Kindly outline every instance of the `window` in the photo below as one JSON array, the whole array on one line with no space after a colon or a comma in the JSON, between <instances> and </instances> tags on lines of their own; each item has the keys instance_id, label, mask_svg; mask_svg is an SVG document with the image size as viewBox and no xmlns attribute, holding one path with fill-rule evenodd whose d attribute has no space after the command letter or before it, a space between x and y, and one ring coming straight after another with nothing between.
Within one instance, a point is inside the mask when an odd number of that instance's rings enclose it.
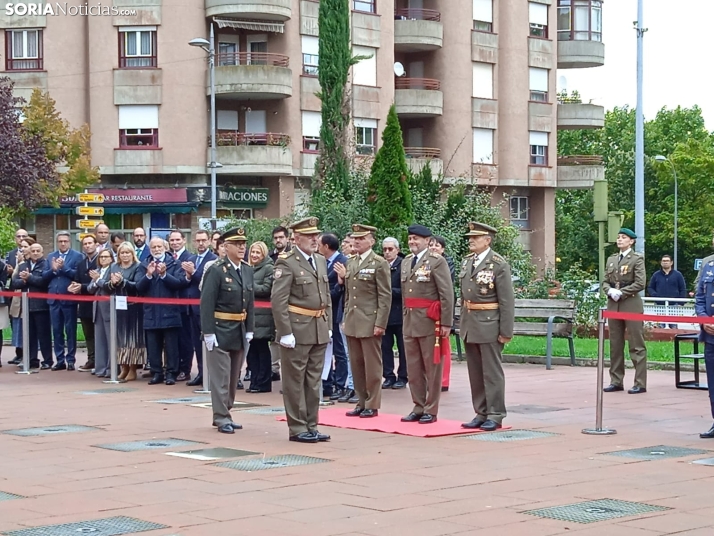
<instances>
[{"instance_id":1,"label":"window","mask_svg":"<svg viewBox=\"0 0 714 536\"><path fill-rule=\"evenodd\" d=\"M529 16L530 36L534 37L547 38L548 36L548 5L533 2L529 2Z\"/></svg>"},{"instance_id":2,"label":"window","mask_svg":"<svg viewBox=\"0 0 714 536\"><path fill-rule=\"evenodd\" d=\"M119 29L119 68L148 68L157 67L157 58L156 27L147 27L125 27Z\"/></svg>"},{"instance_id":3,"label":"window","mask_svg":"<svg viewBox=\"0 0 714 536\"><path fill-rule=\"evenodd\" d=\"M119 109L119 127L120 143L118 147L128 149L155 149L159 148L158 139L158 105L122 105L118 107Z\"/></svg>"},{"instance_id":4,"label":"window","mask_svg":"<svg viewBox=\"0 0 714 536\"><path fill-rule=\"evenodd\" d=\"M558 40L581 40L602 41L602 0L558 0Z\"/></svg>"},{"instance_id":5,"label":"window","mask_svg":"<svg viewBox=\"0 0 714 536\"><path fill-rule=\"evenodd\" d=\"M320 137L320 133L322 117L320 112L304 111L302 113L303 152L314 153L318 152Z\"/></svg>"},{"instance_id":6,"label":"window","mask_svg":"<svg viewBox=\"0 0 714 536\"><path fill-rule=\"evenodd\" d=\"M548 166L548 161L547 155L548 151L548 132L540 132L532 131L529 133L530 143L530 165Z\"/></svg>"},{"instance_id":7,"label":"window","mask_svg":"<svg viewBox=\"0 0 714 536\"><path fill-rule=\"evenodd\" d=\"M472 97L491 99L493 98L493 65L488 63L478 62L473 62L473 82Z\"/></svg>"},{"instance_id":8,"label":"window","mask_svg":"<svg viewBox=\"0 0 714 536\"><path fill-rule=\"evenodd\" d=\"M548 102L548 86L549 69L533 68L532 66L529 70L530 98L531 101L542 102Z\"/></svg>"},{"instance_id":9,"label":"window","mask_svg":"<svg viewBox=\"0 0 714 536\"><path fill-rule=\"evenodd\" d=\"M366 119L354 118L355 129L356 149L358 154L363 155L370 155L375 154L376 150L377 120L371 119Z\"/></svg>"},{"instance_id":10,"label":"window","mask_svg":"<svg viewBox=\"0 0 714 536\"><path fill-rule=\"evenodd\" d=\"M473 163L478 164L494 164L494 152L493 148L494 130L490 129L474 128L473 131Z\"/></svg>"},{"instance_id":11,"label":"window","mask_svg":"<svg viewBox=\"0 0 714 536\"><path fill-rule=\"evenodd\" d=\"M239 128L238 110L216 110L216 126L217 130L227 132L227 131L238 132ZM210 120L210 113L209 118Z\"/></svg>"},{"instance_id":12,"label":"window","mask_svg":"<svg viewBox=\"0 0 714 536\"><path fill-rule=\"evenodd\" d=\"M358 11L370 13L376 13L376 0L353 0L353 10Z\"/></svg>"},{"instance_id":13,"label":"window","mask_svg":"<svg viewBox=\"0 0 714 536\"><path fill-rule=\"evenodd\" d=\"M377 86L377 62L376 55L377 51L375 48L359 46L353 46L353 56L362 56L367 58L361 60L353 66L353 84L365 86Z\"/></svg>"},{"instance_id":14,"label":"window","mask_svg":"<svg viewBox=\"0 0 714 536\"><path fill-rule=\"evenodd\" d=\"M238 43L234 42L219 42L218 50L217 65L220 66L234 66L240 64L239 47Z\"/></svg>"},{"instance_id":15,"label":"window","mask_svg":"<svg viewBox=\"0 0 714 536\"><path fill-rule=\"evenodd\" d=\"M42 30L36 29L29 29L25 30L6 30L5 34L6 52L6 65L5 69L8 71L30 71L43 70L43 57Z\"/></svg>"},{"instance_id":16,"label":"window","mask_svg":"<svg viewBox=\"0 0 714 536\"><path fill-rule=\"evenodd\" d=\"M473 0L473 29L478 31L489 32L493 32L493 0Z\"/></svg>"},{"instance_id":17,"label":"window","mask_svg":"<svg viewBox=\"0 0 714 536\"><path fill-rule=\"evenodd\" d=\"M302 36L303 75L312 76L317 76L318 72L319 56L319 38L311 36Z\"/></svg>"},{"instance_id":18,"label":"window","mask_svg":"<svg viewBox=\"0 0 714 536\"><path fill-rule=\"evenodd\" d=\"M510 220L513 225L520 228L529 228L529 198L525 196L512 196L510 199Z\"/></svg>"}]
</instances>

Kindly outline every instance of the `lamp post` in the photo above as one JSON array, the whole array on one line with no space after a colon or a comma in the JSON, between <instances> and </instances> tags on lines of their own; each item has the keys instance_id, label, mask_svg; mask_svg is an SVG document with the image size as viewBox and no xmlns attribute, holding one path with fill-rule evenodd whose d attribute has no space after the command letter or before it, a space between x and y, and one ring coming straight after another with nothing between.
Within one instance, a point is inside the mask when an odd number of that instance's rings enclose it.
<instances>
[{"instance_id":1,"label":"lamp post","mask_svg":"<svg viewBox=\"0 0 714 536\"><path fill-rule=\"evenodd\" d=\"M647 29L643 27L643 8L644 0L638 0L637 19L634 23L637 34L637 94L636 117L635 192L635 232L638 237L635 247L636 251L645 255L645 227L644 216L645 206L644 183L644 126L643 103L643 59L644 35Z\"/></svg>"},{"instance_id":2,"label":"lamp post","mask_svg":"<svg viewBox=\"0 0 714 536\"><path fill-rule=\"evenodd\" d=\"M674 269L678 270L678 179L675 166L669 158L661 155L655 156L655 161L660 162L668 162L671 166L674 178L674 253Z\"/></svg>"},{"instance_id":3,"label":"lamp post","mask_svg":"<svg viewBox=\"0 0 714 536\"><path fill-rule=\"evenodd\" d=\"M217 225L217 191L216 168L223 167L216 162L216 126L215 91L215 56L214 33L213 23L210 26L210 41L203 38L195 38L188 42L188 45L200 47L208 53L209 65L210 93L210 137L211 143L210 162L207 164L210 169L211 185L211 230L215 232Z\"/></svg>"}]
</instances>

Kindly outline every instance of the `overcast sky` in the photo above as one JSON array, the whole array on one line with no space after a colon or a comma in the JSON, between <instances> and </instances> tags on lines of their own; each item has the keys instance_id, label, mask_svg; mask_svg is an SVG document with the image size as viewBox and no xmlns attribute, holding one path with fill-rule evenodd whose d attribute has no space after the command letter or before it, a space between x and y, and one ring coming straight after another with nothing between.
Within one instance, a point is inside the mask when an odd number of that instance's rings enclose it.
<instances>
[{"instance_id":1,"label":"overcast sky","mask_svg":"<svg viewBox=\"0 0 714 536\"><path fill-rule=\"evenodd\" d=\"M652 119L662 107L674 108L679 105L687 107L697 104L702 108L708 130L714 130L714 90L703 73L710 69L711 61L712 21L714 17L714 0L644 0L644 27L648 29L644 36L644 73L643 106L646 120ZM637 41L633 23L637 18L637 0L606 0L603 4L603 40L605 44L605 66L588 69L558 70L558 79L567 78L567 91L578 90L584 101L603 105L607 109L624 105L636 106L636 64Z\"/></svg>"}]
</instances>

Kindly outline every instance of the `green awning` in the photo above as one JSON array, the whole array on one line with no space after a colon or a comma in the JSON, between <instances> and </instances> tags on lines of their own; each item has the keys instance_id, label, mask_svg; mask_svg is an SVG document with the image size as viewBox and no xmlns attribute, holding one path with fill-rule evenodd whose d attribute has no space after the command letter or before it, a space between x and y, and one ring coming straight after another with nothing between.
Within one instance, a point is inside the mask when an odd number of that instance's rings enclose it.
<instances>
[{"instance_id":1,"label":"green awning","mask_svg":"<svg viewBox=\"0 0 714 536\"><path fill-rule=\"evenodd\" d=\"M198 203L193 203L184 205L144 205L122 206L105 206L105 214L131 214L150 213L173 214L184 214L196 212L198 208ZM75 214L75 207L44 207L34 211L33 214L38 215L70 214Z\"/></svg>"}]
</instances>

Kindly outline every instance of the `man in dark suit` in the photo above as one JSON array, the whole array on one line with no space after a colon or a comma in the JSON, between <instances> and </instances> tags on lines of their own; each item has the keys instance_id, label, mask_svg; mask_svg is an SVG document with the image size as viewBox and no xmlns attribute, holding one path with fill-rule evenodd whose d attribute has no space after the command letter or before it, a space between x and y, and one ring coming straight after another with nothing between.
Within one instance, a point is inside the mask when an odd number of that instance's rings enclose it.
<instances>
[{"instance_id":1,"label":"man in dark suit","mask_svg":"<svg viewBox=\"0 0 714 536\"><path fill-rule=\"evenodd\" d=\"M46 300L50 306L50 313L56 363L51 369L55 371L64 370L75 370L78 307L76 301L50 299ZM69 294L69 287L76 277L76 268L83 258L82 254L70 248L71 236L68 231L59 231L56 238L58 250L51 253L48 257L43 276L45 280L49 282L48 293L53 294Z\"/></svg>"},{"instance_id":2,"label":"man in dark suit","mask_svg":"<svg viewBox=\"0 0 714 536\"><path fill-rule=\"evenodd\" d=\"M180 281L181 287L178 294L179 298L185 299L189 297L189 287L191 283L189 274L189 270L195 271L195 266L196 257L186 250L186 235L181 231L177 229L171 232L168 239L174 260L184 271L187 276ZM190 306L186 305L180 306L181 314L181 327L179 353L179 374L175 381L186 381L190 379L191 368L194 351L194 347L192 334L191 321L189 314Z\"/></svg>"},{"instance_id":3,"label":"man in dark suit","mask_svg":"<svg viewBox=\"0 0 714 536\"><path fill-rule=\"evenodd\" d=\"M323 396L327 396L332 400L336 400L344 394L348 373L347 357L337 315L333 316L332 334L334 365L334 369L331 368L327 381L323 384ZM339 240L335 234L328 233L321 235L317 251L327 259L327 268L333 311L337 311L342 294L341 290L338 284L338 276L334 269L336 263L347 265L347 257L339 251Z\"/></svg>"},{"instance_id":4,"label":"man in dark suit","mask_svg":"<svg viewBox=\"0 0 714 536\"><path fill-rule=\"evenodd\" d=\"M90 295L87 289L88 285L93 281L89 271L97 270L98 253L96 251L96 239L93 235L89 234L82 239L82 247L84 254L83 260L78 263L74 282L70 285L68 289L70 293L75 294ZM78 309L78 316L81 322L87 346L88 359L85 365L78 367L79 372L93 371L95 364L95 353L94 314L92 302L79 302Z\"/></svg>"},{"instance_id":5,"label":"man in dark suit","mask_svg":"<svg viewBox=\"0 0 714 536\"><path fill-rule=\"evenodd\" d=\"M253 270L243 259L247 239L243 229L232 229L220 236L225 245L226 257L218 260L206 271L201 293L201 325L209 356L207 363L210 371L210 385L213 414L213 423L221 433L232 434L243 426L233 422L230 412L235 400L236 388L244 358L246 340L249 344L253 337L254 314Z\"/></svg>"},{"instance_id":6,"label":"man in dark suit","mask_svg":"<svg viewBox=\"0 0 714 536\"><path fill-rule=\"evenodd\" d=\"M199 286L203 277L206 263L218 259L217 255L210 251L209 247L210 243L210 237L208 232L204 230L198 230L194 236L194 241L197 254L195 259L195 263L186 263L185 267L186 273L190 278L190 284L186 293L187 297L191 299L200 299L201 293ZM187 386L197 386L202 385L203 379L203 351L201 339L201 330L200 305L190 305L188 308L188 314L191 327L191 332L192 348L195 352L198 370L197 376L192 380L187 381ZM191 366L189 362L189 373L190 375Z\"/></svg>"},{"instance_id":7,"label":"man in dark suit","mask_svg":"<svg viewBox=\"0 0 714 536\"><path fill-rule=\"evenodd\" d=\"M138 260L142 263L151 256L150 250L146 242L146 238L147 238L145 230L140 227L134 230L132 236L136 255Z\"/></svg>"},{"instance_id":8,"label":"man in dark suit","mask_svg":"<svg viewBox=\"0 0 714 536\"><path fill-rule=\"evenodd\" d=\"M5 259L5 268L7 276L7 281L11 284L12 275L17 264L17 260L21 253L19 249L20 243L29 236L28 232L24 229L17 229L15 233L15 239L16 247L8 253ZM21 345L15 348L15 358L8 363L10 364L19 364L22 362L23 354L23 349ZM6 288L4 284L2 288Z\"/></svg>"},{"instance_id":9,"label":"man in dark suit","mask_svg":"<svg viewBox=\"0 0 714 536\"><path fill-rule=\"evenodd\" d=\"M386 331L382 339L382 354L384 383L382 385L382 389L405 389L408 379L406 359L404 348L403 333L402 295L400 275L402 258L399 254L400 250L398 239L389 237L383 240L382 249L384 258L390 263L392 302ZM396 340L399 358L399 366L396 377L394 373L394 355L393 348Z\"/></svg>"}]
</instances>

